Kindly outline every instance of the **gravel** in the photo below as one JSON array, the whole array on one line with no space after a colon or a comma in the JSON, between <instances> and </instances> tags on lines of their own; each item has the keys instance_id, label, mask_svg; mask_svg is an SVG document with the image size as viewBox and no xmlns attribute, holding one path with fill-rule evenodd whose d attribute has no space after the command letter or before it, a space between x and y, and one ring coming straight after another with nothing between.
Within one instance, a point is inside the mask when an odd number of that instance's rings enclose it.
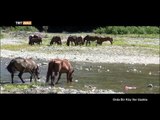
<instances>
[{"instance_id":1,"label":"gravel","mask_svg":"<svg viewBox=\"0 0 160 120\"><path fill-rule=\"evenodd\" d=\"M10 93L15 94L123 94L123 92L115 92L112 90L96 89L95 87L91 88L89 88L86 90L73 89L69 88L71 89L65 88L67 89L60 87L42 87L37 85L33 85L35 86L31 86L33 87L28 89L23 89L23 90L15 88L16 89L9 90L5 90L5 88L3 87L1 87L1 93L6 94L12 94Z\"/></svg>"},{"instance_id":2,"label":"gravel","mask_svg":"<svg viewBox=\"0 0 160 120\"><path fill-rule=\"evenodd\" d=\"M154 54L150 53L150 48L144 48L146 49L135 47L130 47L114 46L109 45L105 46L90 47L82 46L76 46L66 47L49 46L41 47L39 51L28 51L24 49L19 51L14 51L2 49L1 52L1 57L8 58L22 57L29 58L31 57L35 59L39 59L45 61L46 61L47 64L47 61L54 58L63 58L68 59L71 61L82 61L96 63L96 62L103 63L116 63L137 64L159 64L159 55ZM118 94L123 94L123 92L115 92L111 90L107 90L97 89L94 87L90 87L86 88L89 90L66 89L59 87L48 87L34 86L33 88L22 90L13 89L12 91L6 91L2 86L1 89L1 93L14 93L18 94L19 93L26 94L30 93L37 94L35 93L41 94L45 93L60 94ZM24 40L18 39L12 38L14 39L7 38L3 38L5 39L1 40L1 45L10 44L19 44L24 43Z\"/></svg>"},{"instance_id":3,"label":"gravel","mask_svg":"<svg viewBox=\"0 0 160 120\"><path fill-rule=\"evenodd\" d=\"M3 48L1 51L1 57L7 58L22 57L32 57L36 59L39 59L47 61L53 58L63 58L68 59L71 61L83 61L88 62L113 63L117 63L136 64L159 64L159 55L153 54L151 51L153 50L150 48L140 48L132 46L128 47L118 46L112 46L109 44L106 46L89 47L83 46L69 46L71 47L65 46L61 47L57 46L47 46L39 47L41 48L37 51L28 51L24 49L23 49L19 51L4 50ZM19 44L24 43L24 39L12 38L3 38L1 41L1 45L10 44Z\"/></svg>"}]
</instances>

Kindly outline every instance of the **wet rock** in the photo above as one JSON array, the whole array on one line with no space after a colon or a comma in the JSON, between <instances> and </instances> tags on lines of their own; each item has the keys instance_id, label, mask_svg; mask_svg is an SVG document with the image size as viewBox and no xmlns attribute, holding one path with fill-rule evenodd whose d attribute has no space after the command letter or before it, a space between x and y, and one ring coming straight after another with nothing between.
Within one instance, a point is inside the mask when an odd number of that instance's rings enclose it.
<instances>
[{"instance_id":1,"label":"wet rock","mask_svg":"<svg viewBox=\"0 0 160 120\"><path fill-rule=\"evenodd\" d=\"M90 59L86 58L87 61L90 61L88 60Z\"/></svg>"},{"instance_id":2,"label":"wet rock","mask_svg":"<svg viewBox=\"0 0 160 120\"><path fill-rule=\"evenodd\" d=\"M153 84L150 84L146 87L153 87Z\"/></svg>"},{"instance_id":3,"label":"wet rock","mask_svg":"<svg viewBox=\"0 0 160 120\"><path fill-rule=\"evenodd\" d=\"M86 71L89 71L89 68L85 68Z\"/></svg>"},{"instance_id":4,"label":"wet rock","mask_svg":"<svg viewBox=\"0 0 160 120\"><path fill-rule=\"evenodd\" d=\"M97 66L100 68L102 68L102 66Z\"/></svg>"},{"instance_id":5,"label":"wet rock","mask_svg":"<svg viewBox=\"0 0 160 120\"><path fill-rule=\"evenodd\" d=\"M49 63L43 62L42 65L47 65Z\"/></svg>"},{"instance_id":6,"label":"wet rock","mask_svg":"<svg viewBox=\"0 0 160 120\"><path fill-rule=\"evenodd\" d=\"M152 75L151 71L150 70L149 75Z\"/></svg>"},{"instance_id":7,"label":"wet rock","mask_svg":"<svg viewBox=\"0 0 160 120\"><path fill-rule=\"evenodd\" d=\"M136 70L138 69L133 69L134 72L138 71Z\"/></svg>"},{"instance_id":8,"label":"wet rock","mask_svg":"<svg viewBox=\"0 0 160 120\"><path fill-rule=\"evenodd\" d=\"M78 80L75 80L75 82L78 82Z\"/></svg>"}]
</instances>

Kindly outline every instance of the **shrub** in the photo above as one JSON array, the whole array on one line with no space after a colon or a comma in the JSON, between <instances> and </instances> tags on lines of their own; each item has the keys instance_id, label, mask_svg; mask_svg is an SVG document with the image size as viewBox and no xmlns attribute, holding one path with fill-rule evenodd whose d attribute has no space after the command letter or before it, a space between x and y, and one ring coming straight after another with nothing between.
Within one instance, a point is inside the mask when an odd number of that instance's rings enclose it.
<instances>
[{"instance_id":1,"label":"shrub","mask_svg":"<svg viewBox=\"0 0 160 120\"><path fill-rule=\"evenodd\" d=\"M107 26L105 27L100 27L93 30L94 33L98 33L103 34L101 33L112 34L123 34L121 35L126 34L159 34L160 30L160 28L157 26Z\"/></svg>"},{"instance_id":2,"label":"shrub","mask_svg":"<svg viewBox=\"0 0 160 120\"><path fill-rule=\"evenodd\" d=\"M2 28L1 26L2 30L3 30L7 32L14 31L25 31L38 32L38 29L36 27L32 26L18 26L12 27L14 26L8 27L3 26Z\"/></svg>"}]
</instances>

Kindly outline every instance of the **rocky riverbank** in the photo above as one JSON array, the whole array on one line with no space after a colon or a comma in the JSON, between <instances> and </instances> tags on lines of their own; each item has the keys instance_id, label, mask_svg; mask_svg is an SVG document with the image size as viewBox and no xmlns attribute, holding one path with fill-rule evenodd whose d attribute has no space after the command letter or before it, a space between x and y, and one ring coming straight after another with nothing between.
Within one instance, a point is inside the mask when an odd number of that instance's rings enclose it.
<instances>
[{"instance_id":1,"label":"rocky riverbank","mask_svg":"<svg viewBox=\"0 0 160 120\"><path fill-rule=\"evenodd\" d=\"M32 51L32 50L24 48L16 50L6 49L1 49L1 57L6 58L24 57L27 58L31 57L35 59L36 60L41 60L45 62L46 63L48 63L48 60L55 58L64 58L74 62L77 61L96 63L115 63L136 64L159 64L159 54L154 53L154 48L149 47L131 46L112 45L111 45L107 43L106 46L92 46L88 47L84 46L59 46L55 45L51 46L44 45L38 46L38 48ZM29 88L25 89L18 89L14 88L9 90L4 87L6 86L1 86L1 93L8 94L33 94L43 94L47 93L56 94L115 94L119 93L121 94L124 92L117 92L110 90L97 89L96 87L92 86L85 86L86 90L80 90L71 88L55 87L45 86L33 85ZM25 39L9 38L3 38L3 40L1 40L1 46L10 45L17 45L16 47L20 46L23 44L27 44L27 42L23 40ZM153 42L147 42L147 45L150 44L152 45ZM133 41L127 40L128 43L133 43ZM154 40L154 45L158 43L158 39L156 42Z\"/></svg>"},{"instance_id":2,"label":"rocky riverbank","mask_svg":"<svg viewBox=\"0 0 160 120\"><path fill-rule=\"evenodd\" d=\"M115 92L112 90L106 90L100 89L96 89L96 87L90 86L85 86L87 85L83 86L87 89L85 90L76 89L70 88L54 87L48 86L44 87L43 85L43 87L38 85L30 85L28 89L28 86L26 89L24 84L23 88L20 89L19 87L13 87L13 85L11 86L14 88L10 89L6 89L8 88L5 86L1 86L1 93L4 94L123 94L123 92Z\"/></svg>"}]
</instances>

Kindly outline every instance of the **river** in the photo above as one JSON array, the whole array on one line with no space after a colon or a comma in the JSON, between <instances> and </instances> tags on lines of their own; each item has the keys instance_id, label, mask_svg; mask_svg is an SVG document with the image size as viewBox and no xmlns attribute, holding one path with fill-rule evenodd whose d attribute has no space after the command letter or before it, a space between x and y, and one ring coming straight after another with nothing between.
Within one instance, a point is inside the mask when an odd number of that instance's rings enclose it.
<instances>
[{"instance_id":1,"label":"river","mask_svg":"<svg viewBox=\"0 0 160 120\"><path fill-rule=\"evenodd\" d=\"M143 93L148 94L155 94L160 93L160 89L159 72L160 74L159 65L157 64L132 64L112 63L100 63L80 62L71 62L75 70L73 77L73 83L69 84L67 84L66 75L62 73L62 76L59 82L56 86L67 88L81 89L84 90L89 86L90 87L96 87L97 89L101 89L112 90L116 92L134 93L139 94ZM6 67L9 63L11 59L7 58L1 58L1 72L0 77L1 83L6 84L11 82L11 77L9 72L7 71ZM40 82L45 82L45 78L47 70L47 65L48 64L40 66L41 73L40 71ZM30 75L28 73L24 73L22 77L23 77L25 81L29 83L29 79ZM17 83L21 83L21 80L16 76L14 77L14 82ZM132 87L135 89L125 89L125 86ZM46 63L46 61L39 61L41 60L35 62L40 63ZM153 87L148 87L149 85L153 85Z\"/></svg>"}]
</instances>

